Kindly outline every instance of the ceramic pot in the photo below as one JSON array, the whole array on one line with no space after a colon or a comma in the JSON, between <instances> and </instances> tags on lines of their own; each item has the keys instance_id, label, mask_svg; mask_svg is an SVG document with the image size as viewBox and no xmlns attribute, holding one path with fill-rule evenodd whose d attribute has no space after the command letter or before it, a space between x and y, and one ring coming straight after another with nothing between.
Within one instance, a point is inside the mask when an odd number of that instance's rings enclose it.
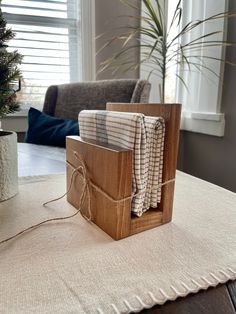
<instances>
[{"instance_id":1,"label":"ceramic pot","mask_svg":"<svg viewBox=\"0 0 236 314\"><path fill-rule=\"evenodd\" d=\"M0 131L0 202L8 199L12 197L17 194L18 190L18 178L17 155L17 136L15 132L5 131Z\"/></svg>"}]
</instances>

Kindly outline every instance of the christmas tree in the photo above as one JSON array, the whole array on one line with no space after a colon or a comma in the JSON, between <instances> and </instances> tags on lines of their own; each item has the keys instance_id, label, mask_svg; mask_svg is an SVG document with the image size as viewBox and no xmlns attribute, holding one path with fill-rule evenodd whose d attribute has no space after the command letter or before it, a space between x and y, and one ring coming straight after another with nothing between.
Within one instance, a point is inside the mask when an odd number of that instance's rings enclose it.
<instances>
[{"instance_id":1,"label":"christmas tree","mask_svg":"<svg viewBox=\"0 0 236 314\"><path fill-rule=\"evenodd\" d=\"M16 90L15 86L17 81L20 79L21 75L18 65L21 63L22 57L17 51L10 52L6 49L8 48L7 42L12 39L15 35L10 28L7 28L7 23L3 16L2 11L0 7L0 119L8 113L12 113L20 109L16 99ZM1 6L1 0L0 1Z\"/></svg>"}]
</instances>

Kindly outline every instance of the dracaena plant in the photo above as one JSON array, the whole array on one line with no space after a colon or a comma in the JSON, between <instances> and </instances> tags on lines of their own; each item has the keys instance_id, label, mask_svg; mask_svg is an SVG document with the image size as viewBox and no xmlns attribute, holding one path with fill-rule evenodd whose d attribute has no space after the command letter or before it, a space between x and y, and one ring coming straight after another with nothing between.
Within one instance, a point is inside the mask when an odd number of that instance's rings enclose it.
<instances>
[{"instance_id":1,"label":"dracaena plant","mask_svg":"<svg viewBox=\"0 0 236 314\"><path fill-rule=\"evenodd\" d=\"M19 110L19 106L16 100L16 92L19 87L15 88L18 83L21 76L20 69L19 71L18 65L21 63L22 57L17 51L11 51L13 52L8 51L8 44L7 46L8 41L12 39L15 35L10 28L7 28L7 23L3 16L2 12L0 7L0 119L6 115L6 114L15 112L15 111ZM0 1L1 6L1 0Z\"/></svg>"},{"instance_id":2,"label":"dracaena plant","mask_svg":"<svg viewBox=\"0 0 236 314\"><path fill-rule=\"evenodd\" d=\"M222 31L217 30L193 37L188 41L188 35L206 24L236 15L234 13L224 12L219 13L201 20L188 21L184 26L182 20L182 0L177 3L169 23L166 22L167 10L166 0L162 6L161 0L140 0L143 6L142 15L138 15L140 8L135 7L130 0L120 0L125 4L137 10L137 16L129 16L130 19L139 20L138 27L126 26L126 32L122 33L111 38L101 49L102 50L117 41L122 42L122 48L108 59L101 63L100 72L112 67L114 72L122 67L127 70L136 69L142 64L147 64L149 71L149 76L155 74L161 78L161 86L155 87L160 89L161 102L165 103L165 88L167 76L171 68L180 69L180 68L191 71L208 71L215 74L214 69L210 68L205 61L210 59L221 62L231 63L213 56L208 53L209 49L235 44L221 40L217 40L217 37ZM138 63L134 63L128 58L129 51L140 47L140 59ZM187 83L181 75L179 70L174 73L178 79L187 87Z\"/></svg>"}]
</instances>

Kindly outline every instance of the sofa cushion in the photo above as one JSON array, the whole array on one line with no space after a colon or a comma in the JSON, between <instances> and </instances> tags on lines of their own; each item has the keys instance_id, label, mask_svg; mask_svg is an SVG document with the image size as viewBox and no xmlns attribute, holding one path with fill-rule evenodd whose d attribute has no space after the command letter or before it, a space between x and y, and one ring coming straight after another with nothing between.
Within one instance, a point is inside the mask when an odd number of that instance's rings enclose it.
<instances>
[{"instance_id":1,"label":"sofa cushion","mask_svg":"<svg viewBox=\"0 0 236 314\"><path fill-rule=\"evenodd\" d=\"M79 135L79 126L78 121L70 120L59 118L53 117L42 112L34 108L30 108L28 115L28 129L26 133L25 140L26 143L31 143L35 144L48 145L52 146L65 147L65 139L67 135Z\"/></svg>"}]
</instances>

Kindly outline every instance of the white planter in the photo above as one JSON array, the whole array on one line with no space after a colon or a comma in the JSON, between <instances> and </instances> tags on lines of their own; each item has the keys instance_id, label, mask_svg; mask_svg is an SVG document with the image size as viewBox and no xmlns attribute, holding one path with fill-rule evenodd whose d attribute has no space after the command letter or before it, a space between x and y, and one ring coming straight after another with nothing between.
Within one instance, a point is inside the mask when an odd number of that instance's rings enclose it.
<instances>
[{"instance_id":1,"label":"white planter","mask_svg":"<svg viewBox=\"0 0 236 314\"><path fill-rule=\"evenodd\" d=\"M15 132L5 131L0 131L0 202L8 199L12 197L17 194L18 190L18 178L17 155L17 136Z\"/></svg>"}]
</instances>

